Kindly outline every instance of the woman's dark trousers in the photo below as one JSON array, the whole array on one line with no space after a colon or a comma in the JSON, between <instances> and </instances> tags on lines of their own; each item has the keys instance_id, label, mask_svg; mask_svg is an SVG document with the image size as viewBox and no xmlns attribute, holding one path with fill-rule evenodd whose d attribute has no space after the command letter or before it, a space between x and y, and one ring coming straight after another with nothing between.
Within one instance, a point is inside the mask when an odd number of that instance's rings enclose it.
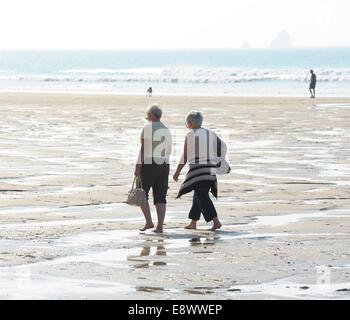
<instances>
[{"instance_id":1,"label":"woman's dark trousers","mask_svg":"<svg viewBox=\"0 0 350 320\"><path fill-rule=\"evenodd\" d=\"M189 218L192 220L199 220L201 214L203 214L205 221L209 222L213 220L213 218L217 217L217 213L212 201L211 200L209 195L209 191L213 183L204 181L203 182L199 182L194 185L194 191L192 207L189 213Z\"/></svg>"}]
</instances>

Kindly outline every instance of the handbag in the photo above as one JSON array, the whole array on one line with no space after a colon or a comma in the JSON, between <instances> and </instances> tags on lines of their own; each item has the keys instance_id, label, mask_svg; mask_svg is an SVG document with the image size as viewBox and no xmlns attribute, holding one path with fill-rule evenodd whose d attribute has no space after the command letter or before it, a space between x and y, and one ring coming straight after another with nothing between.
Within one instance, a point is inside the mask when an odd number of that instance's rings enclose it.
<instances>
[{"instance_id":1,"label":"handbag","mask_svg":"<svg viewBox=\"0 0 350 320\"><path fill-rule=\"evenodd\" d=\"M217 138L217 161L216 174L219 175L224 175L230 173L231 169L231 168L228 163L225 159L227 148L225 144L223 142L218 136ZM224 148L222 147L224 144Z\"/></svg>"},{"instance_id":2,"label":"handbag","mask_svg":"<svg viewBox=\"0 0 350 320\"><path fill-rule=\"evenodd\" d=\"M135 176L131 189L129 190L126 203L129 205L136 206L140 207L147 203L147 199L146 192L143 190L141 178Z\"/></svg>"},{"instance_id":3,"label":"handbag","mask_svg":"<svg viewBox=\"0 0 350 320\"><path fill-rule=\"evenodd\" d=\"M224 158L220 158L216 170L216 174L221 175L228 174L231 170L231 168L227 162Z\"/></svg>"}]
</instances>

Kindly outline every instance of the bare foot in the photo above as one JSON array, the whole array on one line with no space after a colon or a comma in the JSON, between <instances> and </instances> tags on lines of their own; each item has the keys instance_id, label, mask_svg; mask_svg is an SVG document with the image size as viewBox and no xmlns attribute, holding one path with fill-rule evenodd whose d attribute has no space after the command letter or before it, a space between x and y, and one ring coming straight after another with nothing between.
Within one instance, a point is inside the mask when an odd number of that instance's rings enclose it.
<instances>
[{"instance_id":1,"label":"bare foot","mask_svg":"<svg viewBox=\"0 0 350 320\"><path fill-rule=\"evenodd\" d=\"M144 227L139 229L141 231L145 231L149 229L154 227L154 225L152 224L146 224Z\"/></svg>"},{"instance_id":2,"label":"bare foot","mask_svg":"<svg viewBox=\"0 0 350 320\"><path fill-rule=\"evenodd\" d=\"M151 231L154 233L161 233L159 234L163 233L163 229L162 229L157 228Z\"/></svg>"},{"instance_id":3,"label":"bare foot","mask_svg":"<svg viewBox=\"0 0 350 320\"><path fill-rule=\"evenodd\" d=\"M196 225L188 224L190 225L185 226L184 229L194 230L198 229L196 227Z\"/></svg>"},{"instance_id":4,"label":"bare foot","mask_svg":"<svg viewBox=\"0 0 350 320\"><path fill-rule=\"evenodd\" d=\"M208 230L214 231L221 228L222 227L221 223L214 223L213 227L210 229Z\"/></svg>"}]
</instances>

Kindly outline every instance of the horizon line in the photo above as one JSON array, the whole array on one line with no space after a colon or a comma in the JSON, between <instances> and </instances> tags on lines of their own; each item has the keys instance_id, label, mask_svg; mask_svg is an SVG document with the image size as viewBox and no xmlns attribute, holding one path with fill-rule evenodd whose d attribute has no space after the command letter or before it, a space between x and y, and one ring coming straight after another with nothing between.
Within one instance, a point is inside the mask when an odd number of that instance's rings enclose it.
<instances>
[{"instance_id":1,"label":"horizon line","mask_svg":"<svg viewBox=\"0 0 350 320\"><path fill-rule=\"evenodd\" d=\"M278 47L224 47L207 48L209 47L188 48L184 47L180 48L0 48L0 51L182 51L187 50L191 51L206 50L208 51L213 50L242 50L246 51L263 50L287 50L310 49L350 49L350 45L348 46L340 46L336 45L334 46L310 46L308 47L304 46Z\"/></svg>"}]
</instances>

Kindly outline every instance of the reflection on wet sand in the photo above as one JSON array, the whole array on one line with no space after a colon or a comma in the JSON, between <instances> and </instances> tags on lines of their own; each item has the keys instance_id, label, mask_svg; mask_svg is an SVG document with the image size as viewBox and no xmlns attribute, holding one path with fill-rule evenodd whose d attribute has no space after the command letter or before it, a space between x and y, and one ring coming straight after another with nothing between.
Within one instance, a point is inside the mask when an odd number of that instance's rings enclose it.
<instances>
[{"instance_id":1,"label":"reflection on wet sand","mask_svg":"<svg viewBox=\"0 0 350 320\"><path fill-rule=\"evenodd\" d=\"M144 241L143 246L139 255L137 256L127 256L127 261L139 262L141 262L133 265L133 268L146 268L152 265L155 266L166 266L168 262L157 259L154 259L162 256L166 256L166 251L164 243L164 240L148 240ZM155 246L155 253L151 255L151 251ZM149 257L152 259L145 259L142 257Z\"/></svg>"}]
</instances>

